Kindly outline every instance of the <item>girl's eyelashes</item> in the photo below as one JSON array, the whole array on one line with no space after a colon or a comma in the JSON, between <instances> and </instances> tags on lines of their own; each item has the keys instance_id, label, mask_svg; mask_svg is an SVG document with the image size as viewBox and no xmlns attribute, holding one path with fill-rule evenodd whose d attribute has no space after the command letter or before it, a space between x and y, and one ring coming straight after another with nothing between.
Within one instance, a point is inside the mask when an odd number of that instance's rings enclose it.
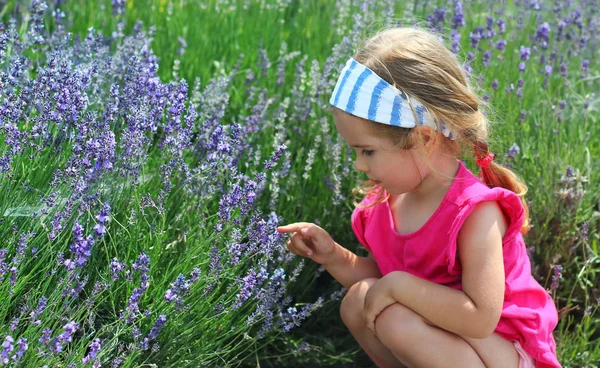
<instances>
[{"instance_id":1,"label":"girl's eyelashes","mask_svg":"<svg viewBox=\"0 0 600 368\"><path fill-rule=\"evenodd\" d=\"M371 156L373 152L373 150L362 150L362 152L361 153L366 156Z\"/></svg>"}]
</instances>

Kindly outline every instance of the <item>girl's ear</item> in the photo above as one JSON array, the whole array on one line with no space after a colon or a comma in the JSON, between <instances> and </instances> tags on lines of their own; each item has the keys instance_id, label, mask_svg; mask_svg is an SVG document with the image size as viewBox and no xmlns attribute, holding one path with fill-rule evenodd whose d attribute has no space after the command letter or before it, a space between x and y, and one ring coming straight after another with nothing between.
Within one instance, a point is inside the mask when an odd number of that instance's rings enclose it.
<instances>
[{"instance_id":1,"label":"girl's ear","mask_svg":"<svg viewBox=\"0 0 600 368\"><path fill-rule=\"evenodd\" d=\"M436 143L437 133L432 127L428 126L418 126L414 128L414 131L417 135L426 152L430 154Z\"/></svg>"}]
</instances>

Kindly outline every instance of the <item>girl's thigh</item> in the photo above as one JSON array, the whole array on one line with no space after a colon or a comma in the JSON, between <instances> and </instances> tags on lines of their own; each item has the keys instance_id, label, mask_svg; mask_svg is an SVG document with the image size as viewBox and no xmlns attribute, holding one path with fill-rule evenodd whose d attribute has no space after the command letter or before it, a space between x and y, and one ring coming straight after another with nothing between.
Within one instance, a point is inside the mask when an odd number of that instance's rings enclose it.
<instances>
[{"instance_id":1,"label":"girl's thigh","mask_svg":"<svg viewBox=\"0 0 600 368\"><path fill-rule=\"evenodd\" d=\"M403 305L396 303L386 308L377 318L375 323L378 338L404 365L418 367L442 367L519 368L519 356L511 343L496 335L481 340L467 339L433 325L416 313Z\"/></svg>"},{"instance_id":2,"label":"girl's thigh","mask_svg":"<svg viewBox=\"0 0 600 368\"><path fill-rule=\"evenodd\" d=\"M519 367L520 357L519 353L516 350L513 342L509 341L494 333L486 339L474 339L463 337L464 340L472 346L486 366L486 367L490 368Z\"/></svg>"}]
</instances>

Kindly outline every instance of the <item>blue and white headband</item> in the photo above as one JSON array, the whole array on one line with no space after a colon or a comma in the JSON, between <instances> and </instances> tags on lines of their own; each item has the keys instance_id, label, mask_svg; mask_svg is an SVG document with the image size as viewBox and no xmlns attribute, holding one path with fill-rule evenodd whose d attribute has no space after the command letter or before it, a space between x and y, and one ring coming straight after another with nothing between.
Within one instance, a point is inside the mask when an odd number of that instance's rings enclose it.
<instances>
[{"instance_id":1,"label":"blue and white headband","mask_svg":"<svg viewBox=\"0 0 600 368\"><path fill-rule=\"evenodd\" d=\"M352 115L384 124L406 128L413 128L419 125L431 126L437 131L438 125L426 108L414 98L406 95L383 79L370 69L351 57L347 62L340 75L331 97L330 104L335 107ZM440 122L442 134L450 139L454 139L452 134L444 123Z\"/></svg>"}]
</instances>

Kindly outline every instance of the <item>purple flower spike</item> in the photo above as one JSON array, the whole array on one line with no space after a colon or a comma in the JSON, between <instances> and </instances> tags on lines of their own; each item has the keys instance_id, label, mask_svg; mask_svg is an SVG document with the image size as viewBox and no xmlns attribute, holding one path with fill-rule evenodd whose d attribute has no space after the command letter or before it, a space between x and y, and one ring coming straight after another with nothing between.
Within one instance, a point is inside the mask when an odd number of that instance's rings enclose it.
<instances>
[{"instance_id":1,"label":"purple flower spike","mask_svg":"<svg viewBox=\"0 0 600 368\"><path fill-rule=\"evenodd\" d=\"M501 51L502 51L506 48L507 42L506 40L499 40L496 44L496 48Z\"/></svg>"},{"instance_id":2,"label":"purple flower spike","mask_svg":"<svg viewBox=\"0 0 600 368\"><path fill-rule=\"evenodd\" d=\"M554 272L552 277L552 281L551 290L552 291L558 288L559 282L562 278L562 274L563 268L561 265L555 265L554 268Z\"/></svg>"},{"instance_id":3,"label":"purple flower spike","mask_svg":"<svg viewBox=\"0 0 600 368\"><path fill-rule=\"evenodd\" d=\"M113 15L121 15L125 13L126 0L112 0L112 3Z\"/></svg>"},{"instance_id":4,"label":"purple flower spike","mask_svg":"<svg viewBox=\"0 0 600 368\"><path fill-rule=\"evenodd\" d=\"M82 357L82 361L84 364L88 364L94 359L95 359L98 353L101 348L101 340L98 338L94 340L90 346L90 350L88 354L83 358Z\"/></svg>"},{"instance_id":5,"label":"purple flower spike","mask_svg":"<svg viewBox=\"0 0 600 368\"><path fill-rule=\"evenodd\" d=\"M14 340L10 335L6 335L5 340L2 344L2 352L0 352L0 360L3 364L1 365L7 365L9 362L10 353L14 350Z\"/></svg>"},{"instance_id":6,"label":"purple flower spike","mask_svg":"<svg viewBox=\"0 0 600 368\"><path fill-rule=\"evenodd\" d=\"M160 315L155 324L152 328L147 337L148 340L151 341L155 340L165 324L167 320L166 315L162 314L164 315Z\"/></svg>"},{"instance_id":7,"label":"purple flower spike","mask_svg":"<svg viewBox=\"0 0 600 368\"><path fill-rule=\"evenodd\" d=\"M551 29L549 24L546 22L539 26L536 32L535 37L536 41L540 41L542 49L546 49L547 48L547 44L549 40L549 34Z\"/></svg>"},{"instance_id":8,"label":"purple flower spike","mask_svg":"<svg viewBox=\"0 0 600 368\"><path fill-rule=\"evenodd\" d=\"M565 100L561 100L559 104L559 108L560 110L564 110L566 108L567 104Z\"/></svg>"},{"instance_id":9,"label":"purple flower spike","mask_svg":"<svg viewBox=\"0 0 600 368\"><path fill-rule=\"evenodd\" d=\"M452 19L452 24L453 22L452 28L454 29L458 29L464 26L465 22L463 8L462 2L458 0L454 0L454 15Z\"/></svg>"},{"instance_id":10,"label":"purple flower spike","mask_svg":"<svg viewBox=\"0 0 600 368\"><path fill-rule=\"evenodd\" d=\"M70 245L70 250L74 255L74 261L68 260L65 261L65 265L69 269L73 269L75 266L79 268L84 268L85 264L91 255L91 249L94 244L94 239L90 236L86 239L84 239L84 230L82 226L78 223L76 223L73 228L73 238L74 242Z\"/></svg>"},{"instance_id":11,"label":"purple flower spike","mask_svg":"<svg viewBox=\"0 0 600 368\"><path fill-rule=\"evenodd\" d=\"M521 110L520 113L520 119L521 123L525 122L526 118L527 112L526 110Z\"/></svg>"},{"instance_id":12,"label":"purple flower spike","mask_svg":"<svg viewBox=\"0 0 600 368\"><path fill-rule=\"evenodd\" d=\"M59 334L59 339L63 342L71 342L72 340L72 336L79 328L79 324L73 321L71 321L64 326L64 331L60 336Z\"/></svg>"},{"instance_id":13,"label":"purple flower spike","mask_svg":"<svg viewBox=\"0 0 600 368\"><path fill-rule=\"evenodd\" d=\"M531 50L531 49L522 45L520 47L520 57L522 61L526 61L530 58Z\"/></svg>"},{"instance_id":14,"label":"purple flower spike","mask_svg":"<svg viewBox=\"0 0 600 368\"><path fill-rule=\"evenodd\" d=\"M23 357L25 353L28 349L27 339L25 338L20 338L17 342L18 349L16 354L12 357L14 361L17 361Z\"/></svg>"},{"instance_id":15,"label":"purple flower spike","mask_svg":"<svg viewBox=\"0 0 600 368\"><path fill-rule=\"evenodd\" d=\"M581 64L581 65L580 69L583 74L584 72L584 75L589 73L589 60L585 59L584 59Z\"/></svg>"},{"instance_id":16,"label":"purple flower spike","mask_svg":"<svg viewBox=\"0 0 600 368\"><path fill-rule=\"evenodd\" d=\"M508 158L513 159L514 157L520 153L520 148L515 142L508 151L506 155L507 157Z\"/></svg>"}]
</instances>

